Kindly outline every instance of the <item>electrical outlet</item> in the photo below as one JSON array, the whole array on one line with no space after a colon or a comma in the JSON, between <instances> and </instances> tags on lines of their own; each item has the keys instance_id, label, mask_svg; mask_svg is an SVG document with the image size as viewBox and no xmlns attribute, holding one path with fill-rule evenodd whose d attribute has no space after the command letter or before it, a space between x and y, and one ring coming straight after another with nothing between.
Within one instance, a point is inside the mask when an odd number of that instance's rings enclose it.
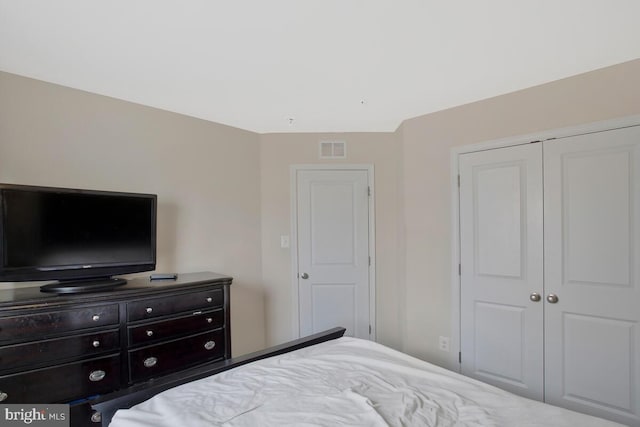
<instances>
[{"instance_id":1,"label":"electrical outlet","mask_svg":"<svg viewBox=\"0 0 640 427\"><path fill-rule=\"evenodd\" d=\"M290 244L289 237L288 235L282 235L281 234L280 239L281 248L289 248Z\"/></svg>"},{"instance_id":2,"label":"electrical outlet","mask_svg":"<svg viewBox=\"0 0 640 427\"><path fill-rule=\"evenodd\" d=\"M439 339L439 349L442 351L449 352L450 344L450 338L448 337L440 336Z\"/></svg>"}]
</instances>

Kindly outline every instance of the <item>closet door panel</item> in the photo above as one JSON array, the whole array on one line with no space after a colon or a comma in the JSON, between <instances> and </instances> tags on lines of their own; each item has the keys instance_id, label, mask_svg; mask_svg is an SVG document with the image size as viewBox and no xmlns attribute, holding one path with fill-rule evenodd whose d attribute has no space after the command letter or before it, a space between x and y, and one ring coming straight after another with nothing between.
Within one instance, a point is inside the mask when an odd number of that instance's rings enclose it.
<instances>
[{"instance_id":1,"label":"closet door panel","mask_svg":"<svg viewBox=\"0 0 640 427\"><path fill-rule=\"evenodd\" d=\"M459 164L461 180L460 194L461 268L461 333L462 373L524 396L541 400L543 396L543 303L530 300L532 292L542 294L542 149L541 144L528 144L521 146L461 155Z\"/></svg>"},{"instance_id":2,"label":"closet door panel","mask_svg":"<svg viewBox=\"0 0 640 427\"><path fill-rule=\"evenodd\" d=\"M556 295L557 302L545 301L545 400L550 403L633 425L640 424L640 280L640 132L639 126L548 141L544 143L545 296Z\"/></svg>"}]
</instances>

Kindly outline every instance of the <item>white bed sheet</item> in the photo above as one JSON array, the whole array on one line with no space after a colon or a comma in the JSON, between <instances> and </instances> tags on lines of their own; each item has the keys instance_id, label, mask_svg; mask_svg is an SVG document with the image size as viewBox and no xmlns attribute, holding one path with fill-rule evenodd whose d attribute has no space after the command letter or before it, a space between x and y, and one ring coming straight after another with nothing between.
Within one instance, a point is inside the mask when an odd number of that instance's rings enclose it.
<instances>
[{"instance_id":1,"label":"white bed sheet","mask_svg":"<svg viewBox=\"0 0 640 427\"><path fill-rule=\"evenodd\" d=\"M491 426L564 426L570 427L614 426L618 424L520 397L494 387L444 369L370 341L345 337L249 364L168 390L128 410L119 410L112 419L111 427L183 427L217 426L232 427L279 426Z\"/></svg>"}]
</instances>

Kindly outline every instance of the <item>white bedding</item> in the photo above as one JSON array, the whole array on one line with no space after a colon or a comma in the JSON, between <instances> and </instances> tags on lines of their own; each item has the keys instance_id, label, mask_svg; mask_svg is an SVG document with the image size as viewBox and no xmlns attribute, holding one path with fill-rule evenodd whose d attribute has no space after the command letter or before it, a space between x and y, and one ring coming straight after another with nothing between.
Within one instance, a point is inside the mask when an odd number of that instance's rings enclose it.
<instances>
[{"instance_id":1,"label":"white bedding","mask_svg":"<svg viewBox=\"0 0 640 427\"><path fill-rule=\"evenodd\" d=\"M276 426L495 426L613 426L617 424L520 397L369 341L345 337L246 365L168 390L128 410L118 410L109 426L117 427Z\"/></svg>"}]
</instances>

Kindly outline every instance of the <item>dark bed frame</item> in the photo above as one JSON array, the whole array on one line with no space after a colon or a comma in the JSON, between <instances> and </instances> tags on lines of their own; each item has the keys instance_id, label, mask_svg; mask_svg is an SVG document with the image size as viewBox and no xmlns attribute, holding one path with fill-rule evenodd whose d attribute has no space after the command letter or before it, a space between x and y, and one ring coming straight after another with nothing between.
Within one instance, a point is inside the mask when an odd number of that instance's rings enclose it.
<instances>
[{"instance_id":1,"label":"dark bed frame","mask_svg":"<svg viewBox=\"0 0 640 427\"><path fill-rule=\"evenodd\" d=\"M71 404L71 425L75 427L86 426L91 427L108 426L113 416L118 409L129 408L148 399L157 394L168 389L199 379L220 373L239 366L259 360L286 353L320 343L342 337L346 328L339 327L272 347L257 352L186 370L159 378L153 379L104 395L92 400Z\"/></svg>"}]
</instances>

